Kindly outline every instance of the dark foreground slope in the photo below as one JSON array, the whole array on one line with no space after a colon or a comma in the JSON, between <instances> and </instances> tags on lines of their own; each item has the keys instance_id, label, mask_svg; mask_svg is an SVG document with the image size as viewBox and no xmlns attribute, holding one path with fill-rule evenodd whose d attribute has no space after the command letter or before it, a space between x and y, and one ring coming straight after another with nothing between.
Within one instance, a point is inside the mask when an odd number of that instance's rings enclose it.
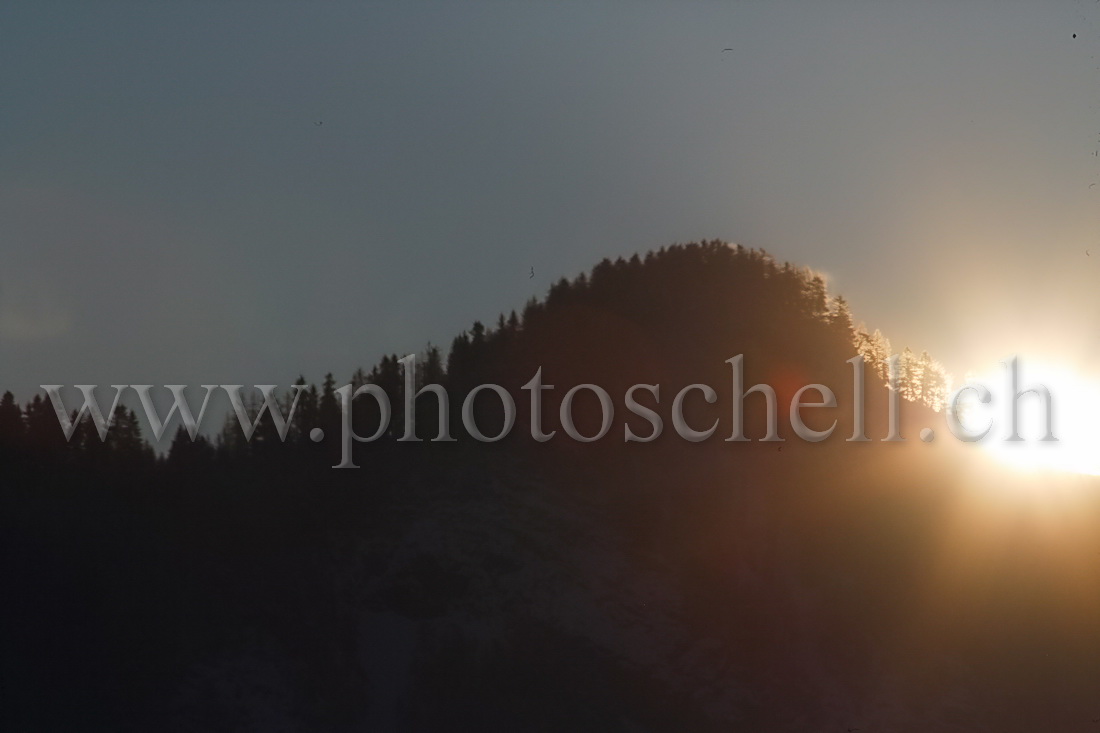
<instances>
[{"instance_id":1,"label":"dark foreground slope","mask_svg":"<svg viewBox=\"0 0 1100 733\"><path fill-rule=\"evenodd\" d=\"M548 302L531 308L517 327L469 337L447 369L448 389L456 394L481 380L519 388L537 362L557 389L586 381L607 386L621 415L623 383L660 382L662 415L681 384L710 383L721 396L713 407L699 400L688 412L694 426L723 421L714 439L691 444L671 433L652 443L624 445L618 417L608 441L535 443L521 432L502 444L399 444L391 439L360 447L358 471L332 471L331 456L297 447L158 466L139 462L96 463L42 449L7 455L2 491L2 727L6 730L352 731L371 730L895 730L1085 730L1100 713L1100 487L1085 478L1011 476L947 439L924 445L912 433L926 424L945 434L941 415L905 402L906 444L883 443L883 386L869 379L869 443L849 443L850 418L838 407L838 435L813 446L795 439L781 407L783 443L728 443L728 357L742 352L753 375L789 394L787 383L821 381L845 395L852 335L802 300L803 289L773 288L767 266L755 274L714 248L593 275L583 288L559 287ZM763 435L763 414L749 410L750 436ZM618 271L613 300L601 279Z\"/></svg>"}]
</instances>

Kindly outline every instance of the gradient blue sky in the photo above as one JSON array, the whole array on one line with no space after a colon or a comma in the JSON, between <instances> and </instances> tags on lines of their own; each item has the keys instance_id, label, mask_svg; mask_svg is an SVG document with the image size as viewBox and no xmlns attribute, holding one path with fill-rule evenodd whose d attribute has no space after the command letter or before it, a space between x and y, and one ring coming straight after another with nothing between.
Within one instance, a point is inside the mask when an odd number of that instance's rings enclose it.
<instances>
[{"instance_id":1,"label":"gradient blue sky","mask_svg":"<svg viewBox=\"0 0 1100 733\"><path fill-rule=\"evenodd\" d=\"M317 382L331 369L341 381L386 353L419 350L427 340L443 345L475 319L488 321L600 260L700 238L723 237L823 271L869 326L881 328L898 347L926 348L958 375L1018 352L1090 370L1100 354L1100 184L1100 82L1100 5L1092 3L909 2L892 3L92 3L6 2L0 6L0 386L27 400L43 383L289 383L300 373Z\"/></svg>"}]
</instances>

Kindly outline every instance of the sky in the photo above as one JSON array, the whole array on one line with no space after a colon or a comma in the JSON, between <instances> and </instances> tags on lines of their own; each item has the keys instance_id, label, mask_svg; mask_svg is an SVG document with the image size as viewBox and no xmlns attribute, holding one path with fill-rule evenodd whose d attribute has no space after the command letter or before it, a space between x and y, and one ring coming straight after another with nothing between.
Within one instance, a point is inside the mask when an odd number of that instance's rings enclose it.
<instances>
[{"instance_id":1,"label":"sky","mask_svg":"<svg viewBox=\"0 0 1100 733\"><path fill-rule=\"evenodd\" d=\"M0 12L0 386L26 401L44 384L290 384L299 373L318 383L331 370L341 383L385 354L420 351L428 341L444 346L475 320L490 321L602 260L703 238L727 239L821 271L852 306L856 320L883 331L897 348L926 349L956 374L983 372L1011 354L1057 362L1092 377L1100 375L1100 184L1100 75L1100 6L1092 2L907 2L735 3L489 2L315 3L2 3Z\"/></svg>"}]
</instances>

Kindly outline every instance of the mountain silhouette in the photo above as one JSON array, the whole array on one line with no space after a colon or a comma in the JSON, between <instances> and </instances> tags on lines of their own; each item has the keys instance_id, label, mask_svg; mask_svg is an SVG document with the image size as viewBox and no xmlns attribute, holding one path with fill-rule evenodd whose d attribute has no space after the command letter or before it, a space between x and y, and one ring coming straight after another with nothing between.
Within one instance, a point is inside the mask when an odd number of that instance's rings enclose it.
<instances>
[{"instance_id":1,"label":"mountain silhouette","mask_svg":"<svg viewBox=\"0 0 1100 733\"><path fill-rule=\"evenodd\" d=\"M1076 479L1074 510L1034 512L1021 486L1035 480L984 471L975 450L947 437L928 445L916 437L922 427L943 428L947 376L930 356L905 349L897 393L903 442L889 442L888 340L855 322L843 298L829 295L823 277L747 248L712 240L602 263L486 327L476 322L443 352L431 346L416 356L416 388L439 383L450 401L446 424L440 421L436 394L424 393L414 404L417 441L404 441L403 361L394 353L348 377L353 386L376 385L391 403L393 420L376 441L354 445L355 470L340 470L338 379L305 382L284 443L266 416L249 442L230 416L216 440L192 440L180 429L167 456L153 455L129 411L106 443L85 420L66 443L48 400L0 400L3 563L3 728L14 730L545 730L844 730L961 730L1050 728L1050 718L1079 722L1100 669L1100 572L1093 561L1100 502L1092 480ZM483 384L500 385L517 403L514 429L500 442L480 442L467 431L460 406ZM604 388L615 412L606 436L589 443L568 437L560 417L566 392L582 383ZM769 410L761 393L744 397L744 441L732 441L732 358L742 356L745 389L762 382L776 391L778 444L765 440ZM829 386L838 406L805 410L810 428L835 432L817 443L798 438L788 408L800 387ZM579 435L598 435L605 411L590 390L575 395L569 412ZM673 397L692 384L714 388L713 403L695 389L683 398L684 421L697 432L719 423L711 438L687 441L672 428ZM626 406L627 391L639 384L660 386L634 395L664 421L663 434L651 442L626 442L626 429L646 437L653 423ZM486 436L505 427L500 400L484 391L472 403L472 419ZM852 364L857 354L866 357L864 441L848 441L857 427ZM351 413L359 435L372 433L381 416L375 400L360 397ZM538 371L544 384L541 429L555 437L537 441L527 385ZM991 499L990 486L1018 499ZM432 441L444 429L455 441Z\"/></svg>"}]
</instances>

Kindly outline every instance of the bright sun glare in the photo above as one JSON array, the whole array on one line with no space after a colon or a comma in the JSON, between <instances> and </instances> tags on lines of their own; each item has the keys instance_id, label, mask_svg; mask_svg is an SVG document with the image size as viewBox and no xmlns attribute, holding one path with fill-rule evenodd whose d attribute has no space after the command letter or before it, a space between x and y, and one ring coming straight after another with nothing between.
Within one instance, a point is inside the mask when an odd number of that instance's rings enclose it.
<instances>
[{"instance_id":1,"label":"bright sun glare","mask_svg":"<svg viewBox=\"0 0 1100 733\"><path fill-rule=\"evenodd\" d=\"M1086 378L1071 369L1021 360L1018 366L1020 393L1043 384L1050 391L1052 410L1051 424L1056 441L1045 442L1047 418L1043 403L1035 393L1025 393L1019 400L1019 434L1023 441L1015 442L1006 440L1013 433L1009 411L1012 397L1007 366L967 381L971 384L982 383L989 389L992 399L988 404L979 404L970 390L960 402L963 407L962 422L968 429L979 432L992 423L989 433L981 442L984 448L999 461L1018 470L1031 472L1048 471L1100 475L1100 383Z\"/></svg>"}]
</instances>

